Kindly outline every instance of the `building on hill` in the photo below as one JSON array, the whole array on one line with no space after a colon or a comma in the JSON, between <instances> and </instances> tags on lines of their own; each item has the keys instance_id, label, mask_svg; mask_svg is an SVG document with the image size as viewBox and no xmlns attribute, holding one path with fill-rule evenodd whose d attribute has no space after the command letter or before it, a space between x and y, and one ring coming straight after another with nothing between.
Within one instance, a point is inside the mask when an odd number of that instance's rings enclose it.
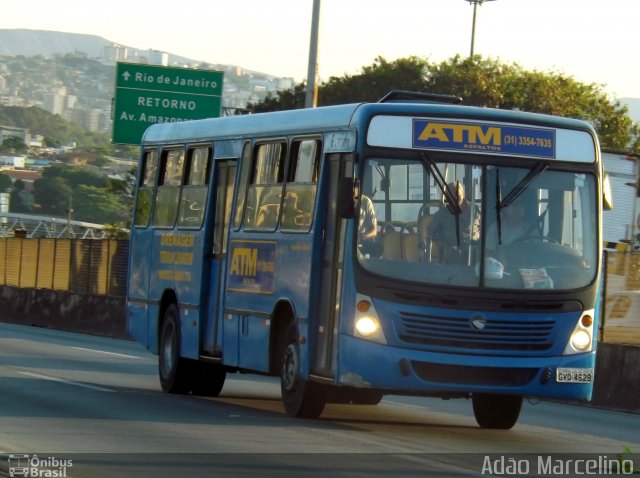
<instances>
[{"instance_id":1,"label":"building on hill","mask_svg":"<svg viewBox=\"0 0 640 478\"><path fill-rule=\"evenodd\" d=\"M1 171L5 174L10 177L13 182L20 180L24 183L25 187L25 191L29 192L33 192L33 185L34 181L42 177L42 173L38 171L34 171L23 169L8 169Z\"/></svg>"},{"instance_id":2,"label":"building on hill","mask_svg":"<svg viewBox=\"0 0 640 478\"><path fill-rule=\"evenodd\" d=\"M31 142L31 134L29 130L24 128L20 128L9 126L0 126L0 145L6 138L17 138L23 141L25 145L29 145Z\"/></svg>"},{"instance_id":3,"label":"building on hill","mask_svg":"<svg viewBox=\"0 0 640 478\"><path fill-rule=\"evenodd\" d=\"M25 156L10 156L0 155L0 166L8 166L14 168L24 168L26 159Z\"/></svg>"}]
</instances>

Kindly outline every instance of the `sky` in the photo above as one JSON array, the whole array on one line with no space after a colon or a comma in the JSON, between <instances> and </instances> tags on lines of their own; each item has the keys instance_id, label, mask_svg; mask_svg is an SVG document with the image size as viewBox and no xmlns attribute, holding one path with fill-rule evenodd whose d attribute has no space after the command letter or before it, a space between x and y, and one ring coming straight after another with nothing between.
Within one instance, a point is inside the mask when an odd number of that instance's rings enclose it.
<instances>
[{"instance_id":1,"label":"sky","mask_svg":"<svg viewBox=\"0 0 640 478\"><path fill-rule=\"evenodd\" d=\"M313 0L94 0L18 0L4 6L0 20L1 29L26 28L98 35L117 43L140 49L155 49L209 63L237 65L247 69L302 81L307 77ZM505 63L516 63L526 69L565 74L581 82L600 84L612 98L640 98L640 0L490 0L477 7L475 53ZM347 74L357 74L380 55L389 61L413 55L438 63L457 55L468 56L470 51L473 6L466 0L321 0L320 31L318 47L318 70L320 81Z\"/></svg>"}]
</instances>

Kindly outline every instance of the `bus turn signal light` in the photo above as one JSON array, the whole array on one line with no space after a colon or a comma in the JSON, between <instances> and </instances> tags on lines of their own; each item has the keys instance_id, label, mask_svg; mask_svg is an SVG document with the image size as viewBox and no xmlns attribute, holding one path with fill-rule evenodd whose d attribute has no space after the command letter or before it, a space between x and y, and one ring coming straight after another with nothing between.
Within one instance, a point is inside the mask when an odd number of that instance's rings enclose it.
<instances>
[{"instance_id":1,"label":"bus turn signal light","mask_svg":"<svg viewBox=\"0 0 640 478\"><path fill-rule=\"evenodd\" d=\"M588 315L584 315L581 320L582 326L586 328L591 327L593 324L593 320L592 316Z\"/></svg>"},{"instance_id":2,"label":"bus turn signal light","mask_svg":"<svg viewBox=\"0 0 640 478\"><path fill-rule=\"evenodd\" d=\"M371 305L368 301L364 300L362 300L358 302L357 306L357 310L362 313L366 313L369 309Z\"/></svg>"}]
</instances>

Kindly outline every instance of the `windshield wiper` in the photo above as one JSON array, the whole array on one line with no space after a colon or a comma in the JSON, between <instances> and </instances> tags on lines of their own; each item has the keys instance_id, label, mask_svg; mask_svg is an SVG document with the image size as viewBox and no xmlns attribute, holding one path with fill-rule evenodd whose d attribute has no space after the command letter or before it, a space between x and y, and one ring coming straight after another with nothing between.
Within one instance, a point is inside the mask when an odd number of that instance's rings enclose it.
<instances>
[{"instance_id":1,"label":"windshield wiper","mask_svg":"<svg viewBox=\"0 0 640 478\"><path fill-rule=\"evenodd\" d=\"M543 162L532 168L526 176L502 199L501 195L502 195L500 183L499 170L496 170L496 200L497 222L498 243L501 244L501 211L513 203L529 186L536 178L549 168L549 162Z\"/></svg>"},{"instance_id":2,"label":"windshield wiper","mask_svg":"<svg viewBox=\"0 0 640 478\"><path fill-rule=\"evenodd\" d=\"M448 207L452 214L459 215L462 211L461 207L459 203L458 191L457 187L454 195L454 193L446 182L445 178L435 162L425 153L421 153L421 157L424 167L430 171L436 183L445 197Z\"/></svg>"},{"instance_id":3,"label":"windshield wiper","mask_svg":"<svg viewBox=\"0 0 640 478\"><path fill-rule=\"evenodd\" d=\"M460 245L460 214L463 212L459 200L459 187L456 179L456 190L455 195L447 183L442 173L435 162L426 153L422 152L420 155L424 168L429 170L435 181L445 198L448 210L456 217L456 237L458 248Z\"/></svg>"}]
</instances>

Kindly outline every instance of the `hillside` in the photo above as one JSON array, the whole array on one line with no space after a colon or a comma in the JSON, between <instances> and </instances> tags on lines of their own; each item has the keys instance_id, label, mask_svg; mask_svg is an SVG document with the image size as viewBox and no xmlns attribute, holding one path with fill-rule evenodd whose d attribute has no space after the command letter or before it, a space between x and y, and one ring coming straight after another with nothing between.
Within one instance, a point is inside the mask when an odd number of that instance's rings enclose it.
<instances>
[{"instance_id":1,"label":"hillside","mask_svg":"<svg viewBox=\"0 0 640 478\"><path fill-rule=\"evenodd\" d=\"M92 35L36 30L17 29L0 29L0 55L13 56L32 56L41 55L49 58L55 54L63 54L78 52L86 53L90 57L97 57L101 55L104 47L112 42L98 36Z\"/></svg>"},{"instance_id":2,"label":"hillside","mask_svg":"<svg viewBox=\"0 0 640 478\"><path fill-rule=\"evenodd\" d=\"M94 35L39 30L19 29L0 29L0 56L35 56L39 55L49 58L55 55L63 55L77 53L84 53L90 58L98 58L103 56L104 47L118 42ZM193 63L194 60L169 53L169 63ZM132 56L142 55L144 50L122 45L127 48Z\"/></svg>"},{"instance_id":3,"label":"hillside","mask_svg":"<svg viewBox=\"0 0 640 478\"><path fill-rule=\"evenodd\" d=\"M114 93L115 62L112 55L114 42L99 36L38 30L16 29L0 29L0 102L6 106L28 107L37 106L93 131L108 133L111 129L111 106ZM262 101L268 94L293 85L293 79L281 79L274 76L245 69L239 66L204 63L167 52L169 66L218 70L224 72L223 107L228 113L244 109L247 104ZM140 59L149 57L149 51L118 44L127 49L128 57L126 61L135 62Z\"/></svg>"}]
</instances>

